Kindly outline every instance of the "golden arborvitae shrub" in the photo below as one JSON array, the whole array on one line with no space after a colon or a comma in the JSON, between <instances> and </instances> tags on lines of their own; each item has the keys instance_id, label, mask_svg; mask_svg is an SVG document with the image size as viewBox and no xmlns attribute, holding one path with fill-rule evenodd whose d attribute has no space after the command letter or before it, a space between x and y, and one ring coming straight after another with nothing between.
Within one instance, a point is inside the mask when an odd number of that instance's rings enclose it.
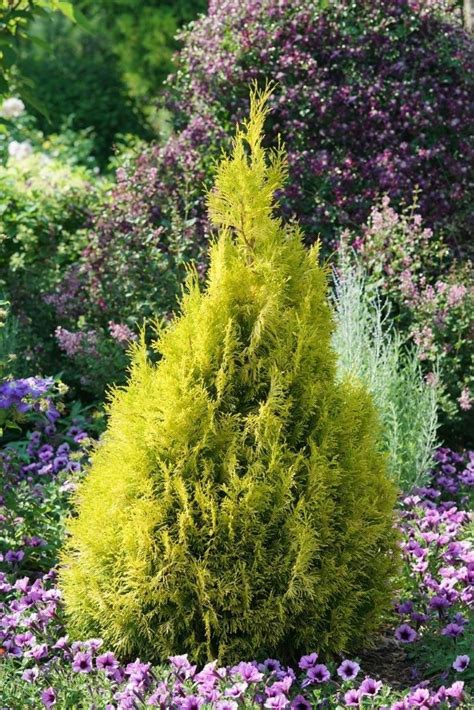
<instances>
[{"instance_id":1,"label":"golden arborvitae shrub","mask_svg":"<svg viewBox=\"0 0 474 710\"><path fill-rule=\"evenodd\" d=\"M211 248L211 267L204 291L191 275L180 315L161 336L156 346L162 356L157 366L148 362L144 345L136 346L128 386L113 393L108 429L77 496L77 515L70 522L60 579L72 636L99 635L120 654L158 660L171 654L187 652L197 662L217 657L222 661L277 655L285 659L312 648L334 653L359 647L375 629L390 601L390 585L397 559L393 520L394 490L386 475L385 463L377 450L378 423L369 395L356 384L335 381L335 356L330 344L332 320L327 298L326 272L318 263L317 249L305 250L298 225L284 225L274 215L274 194L285 180L286 164L282 150L268 153L261 147L267 95L253 95L249 122L237 131L232 157L222 159L209 201L210 216L220 235Z\"/></svg>"}]
</instances>

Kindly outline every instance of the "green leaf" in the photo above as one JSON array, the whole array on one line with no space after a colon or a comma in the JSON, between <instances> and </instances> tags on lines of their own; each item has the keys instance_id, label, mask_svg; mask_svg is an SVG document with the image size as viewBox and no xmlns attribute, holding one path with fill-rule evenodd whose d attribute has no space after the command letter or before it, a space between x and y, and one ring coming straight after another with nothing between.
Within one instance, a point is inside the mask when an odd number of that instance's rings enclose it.
<instances>
[{"instance_id":1,"label":"green leaf","mask_svg":"<svg viewBox=\"0 0 474 710\"><path fill-rule=\"evenodd\" d=\"M42 49L46 50L49 52L51 49L50 43L47 42L41 38L34 35L28 34L26 34L26 38L34 44L36 45Z\"/></svg>"},{"instance_id":2,"label":"green leaf","mask_svg":"<svg viewBox=\"0 0 474 710\"><path fill-rule=\"evenodd\" d=\"M36 98L36 96L29 91L24 88L24 84L22 84L20 88L20 94L22 98L40 113L49 121L51 120L47 109L45 105L41 101Z\"/></svg>"}]
</instances>

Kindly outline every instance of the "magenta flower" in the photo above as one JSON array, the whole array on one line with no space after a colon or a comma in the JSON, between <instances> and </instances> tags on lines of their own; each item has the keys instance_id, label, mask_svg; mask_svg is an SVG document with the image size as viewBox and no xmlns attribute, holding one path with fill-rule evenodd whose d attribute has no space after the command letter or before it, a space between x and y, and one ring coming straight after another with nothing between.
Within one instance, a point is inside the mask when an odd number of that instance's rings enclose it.
<instances>
[{"instance_id":1,"label":"magenta flower","mask_svg":"<svg viewBox=\"0 0 474 710\"><path fill-rule=\"evenodd\" d=\"M360 670L360 665L353 661L346 659L341 664L338 668L336 673L345 681L352 680L356 678Z\"/></svg>"},{"instance_id":2,"label":"magenta flower","mask_svg":"<svg viewBox=\"0 0 474 710\"><path fill-rule=\"evenodd\" d=\"M459 655L455 660L452 665L453 668L458 672L462 672L466 670L470 663L470 657L467 655Z\"/></svg>"},{"instance_id":3,"label":"magenta flower","mask_svg":"<svg viewBox=\"0 0 474 710\"><path fill-rule=\"evenodd\" d=\"M417 632L411 627L407 624L402 624L396 629L395 634L396 639L403 643L411 643L415 641L417 637Z\"/></svg>"}]
</instances>

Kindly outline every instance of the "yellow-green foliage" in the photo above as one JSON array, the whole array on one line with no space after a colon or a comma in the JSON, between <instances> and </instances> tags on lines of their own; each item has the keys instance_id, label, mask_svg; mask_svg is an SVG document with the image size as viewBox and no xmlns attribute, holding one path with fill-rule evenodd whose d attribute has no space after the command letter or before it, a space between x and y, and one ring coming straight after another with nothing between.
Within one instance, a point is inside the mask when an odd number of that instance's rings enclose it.
<instances>
[{"instance_id":1,"label":"yellow-green foliage","mask_svg":"<svg viewBox=\"0 0 474 710\"><path fill-rule=\"evenodd\" d=\"M157 347L162 356L158 366L148 363L144 346L137 346L128 384L114 393L108 430L77 497L77 516L71 521L61 580L72 635L100 635L122 655L161 659L171 654L188 652L196 662L216 657L223 661L275 655L286 658L311 649L334 651L354 649L375 629L390 599L390 581L396 562L393 516L394 493L375 443L378 425L368 393L353 385L335 383L335 357L330 345L332 320L326 297L326 273L318 264L317 249L305 251L297 225L285 226L273 215L275 190L281 187L287 169L282 150L267 154L261 145L267 95L253 95L250 120L237 133L232 157L222 159L209 201L210 216L220 235L211 249L211 268L204 293L192 277L182 303L182 315L162 334Z\"/></svg>"}]
</instances>

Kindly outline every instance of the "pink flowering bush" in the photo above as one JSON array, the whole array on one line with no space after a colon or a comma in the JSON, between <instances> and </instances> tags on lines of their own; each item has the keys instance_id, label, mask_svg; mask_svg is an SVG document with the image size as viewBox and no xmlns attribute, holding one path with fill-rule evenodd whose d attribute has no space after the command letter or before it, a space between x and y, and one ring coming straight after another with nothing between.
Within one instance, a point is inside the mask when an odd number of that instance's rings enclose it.
<instances>
[{"instance_id":1,"label":"pink flowering bush","mask_svg":"<svg viewBox=\"0 0 474 710\"><path fill-rule=\"evenodd\" d=\"M474 429L474 285L472 264L468 261L463 262L453 261L449 250L432 230L425 226L416 204L404 211L396 211L392 206L389 198L385 196L380 205L372 209L367 224L356 238L346 231L342 240L352 244L372 283L382 290L393 305L397 324L418 347L419 353L428 381L439 380L439 389L443 430L444 435L452 440L458 438L471 446Z\"/></svg>"}]
</instances>

